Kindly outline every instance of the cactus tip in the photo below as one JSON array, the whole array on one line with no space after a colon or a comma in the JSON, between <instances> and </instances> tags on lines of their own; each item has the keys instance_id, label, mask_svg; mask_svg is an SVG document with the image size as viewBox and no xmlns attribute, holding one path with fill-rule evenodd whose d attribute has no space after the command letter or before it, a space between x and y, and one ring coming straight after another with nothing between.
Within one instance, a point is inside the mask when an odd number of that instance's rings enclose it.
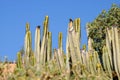
<instances>
[{"instance_id":1,"label":"cactus tip","mask_svg":"<svg viewBox=\"0 0 120 80\"><path fill-rule=\"evenodd\" d=\"M39 24L37 27L38 28L40 28Z\"/></svg>"},{"instance_id":2,"label":"cactus tip","mask_svg":"<svg viewBox=\"0 0 120 80\"><path fill-rule=\"evenodd\" d=\"M69 22L73 22L73 21L70 17Z\"/></svg>"}]
</instances>

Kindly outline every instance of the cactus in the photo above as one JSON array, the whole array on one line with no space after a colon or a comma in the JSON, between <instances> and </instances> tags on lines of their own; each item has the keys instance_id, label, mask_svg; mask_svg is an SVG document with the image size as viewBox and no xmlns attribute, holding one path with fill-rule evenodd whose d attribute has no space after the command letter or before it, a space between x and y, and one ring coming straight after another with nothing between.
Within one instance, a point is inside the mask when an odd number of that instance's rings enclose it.
<instances>
[{"instance_id":1,"label":"cactus","mask_svg":"<svg viewBox=\"0 0 120 80\"><path fill-rule=\"evenodd\" d=\"M77 62L75 52L76 52L74 47L73 44L74 46L72 39L72 35L70 34L68 34L69 39L68 40L69 44L69 48L70 52L69 50L70 53L73 64L73 65Z\"/></svg>"},{"instance_id":2,"label":"cactus","mask_svg":"<svg viewBox=\"0 0 120 80\"><path fill-rule=\"evenodd\" d=\"M17 55L17 68L22 68L22 57L20 52L18 52Z\"/></svg>"},{"instance_id":3,"label":"cactus","mask_svg":"<svg viewBox=\"0 0 120 80\"><path fill-rule=\"evenodd\" d=\"M77 18L77 27L78 35L77 33L78 37L78 43L80 47L81 37L81 31L80 22L80 18Z\"/></svg>"},{"instance_id":4,"label":"cactus","mask_svg":"<svg viewBox=\"0 0 120 80\"><path fill-rule=\"evenodd\" d=\"M61 32L59 33L58 42L58 48L62 50L62 45L63 47L62 43L62 39L63 37Z\"/></svg>"},{"instance_id":5,"label":"cactus","mask_svg":"<svg viewBox=\"0 0 120 80\"><path fill-rule=\"evenodd\" d=\"M65 67L64 58L63 50L62 45L62 33L60 31L58 38L58 53L61 64L61 68L63 69Z\"/></svg>"},{"instance_id":6,"label":"cactus","mask_svg":"<svg viewBox=\"0 0 120 80\"><path fill-rule=\"evenodd\" d=\"M39 80L44 78L45 79L52 79L50 80L56 79L54 80L60 79L71 80L75 79L94 80L100 79L101 80L110 80L113 78L112 74L112 70L116 69L115 70L116 73L119 78L120 68L120 64L119 60L120 54L120 45L117 43L120 43L119 40L119 36L117 27L112 27L111 31L107 29L106 38L106 44L103 48L103 53L102 51L103 56L102 57L103 61L103 66L101 66L102 64L101 64L99 59L98 54L94 49L93 51L92 43L93 43L92 39L89 38L88 48L88 52L85 45L83 46L83 50L81 53L80 48L81 35L80 24L80 18L75 19L74 22L74 30L70 31L68 31L66 42L66 53L64 56L63 47L63 42L62 44L63 36L61 32L60 32L58 36L58 49L54 49L53 54L52 53L52 34L53 33L49 32L48 27L49 18L50 17L46 16L44 22L43 29L43 33L41 38L40 30L40 26L37 27L35 33L35 49L33 54L32 47L32 42L30 28L29 24L27 22L26 27L25 39L24 50L25 53L22 58L20 51L19 53L18 51L17 58L17 67L14 74L12 75L10 75L12 80L12 76L15 79L37 79ZM23 57L24 59L25 65L23 65L22 60ZM112 42L112 47L111 45ZM113 49L113 53L112 51Z\"/></svg>"},{"instance_id":7,"label":"cactus","mask_svg":"<svg viewBox=\"0 0 120 80\"><path fill-rule=\"evenodd\" d=\"M115 37L119 35L117 34L118 30L117 32L116 27L112 27L112 40L113 52L113 56L114 62L115 70L117 74L119 79L120 79L119 71L118 66L119 68L118 63L119 65L118 61L118 57L117 56L119 55L118 50L119 50L119 46L117 46L118 42L117 44L117 38L119 37Z\"/></svg>"},{"instance_id":8,"label":"cactus","mask_svg":"<svg viewBox=\"0 0 120 80\"><path fill-rule=\"evenodd\" d=\"M115 32L115 45L116 45L116 52L117 54L116 55L117 66L118 66L118 73L120 73L120 61L119 61L119 58L120 58L120 44L119 44L119 35L118 35L118 30L117 27L114 27L114 32ZM119 77L120 77L120 76ZM120 79L120 78L119 78Z\"/></svg>"},{"instance_id":9,"label":"cactus","mask_svg":"<svg viewBox=\"0 0 120 80\"><path fill-rule=\"evenodd\" d=\"M80 44L79 35L78 36L79 32L78 33L79 30L76 32L74 31L70 33L68 33L68 40L70 49L71 57L73 61L73 65L75 60L75 62L78 62L76 61L81 62L80 48L79 42ZM79 28L77 27L77 29L81 29ZM79 26L79 25L78 24L78 26Z\"/></svg>"},{"instance_id":10,"label":"cactus","mask_svg":"<svg viewBox=\"0 0 120 80\"><path fill-rule=\"evenodd\" d=\"M111 35L110 37L111 33L111 30L107 28L106 37L106 44L107 50L109 54L110 60L110 65L113 70L114 65L113 67L113 59L112 56L113 58L112 54L113 56L111 43L112 39L111 41Z\"/></svg>"},{"instance_id":11,"label":"cactus","mask_svg":"<svg viewBox=\"0 0 120 80\"><path fill-rule=\"evenodd\" d=\"M31 33L29 29L29 24L27 22L26 26L26 30L25 39L24 48L25 54L24 59L25 57L25 62L24 60L26 67L29 63L29 59L31 55L32 51L32 42Z\"/></svg>"},{"instance_id":12,"label":"cactus","mask_svg":"<svg viewBox=\"0 0 120 80\"><path fill-rule=\"evenodd\" d=\"M56 49L54 49L54 60L58 63L56 63L59 69L60 71L61 69L61 64L59 60L60 60L59 57L58 50Z\"/></svg>"},{"instance_id":13,"label":"cactus","mask_svg":"<svg viewBox=\"0 0 120 80\"><path fill-rule=\"evenodd\" d=\"M76 18L74 21L74 26L75 32L78 32L77 20Z\"/></svg>"},{"instance_id":14,"label":"cactus","mask_svg":"<svg viewBox=\"0 0 120 80\"><path fill-rule=\"evenodd\" d=\"M37 72L39 70L40 62L40 27L39 25L36 29L35 36L35 53L34 51L36 60Z\"/></svg>"},{"instance_id":15,"label":"cactus","mask_svg":"<svg viewBox=\"0 0 120 80\"><path fill-rule=\"evenodd\" d=\"M65 66L64 59L64 57L61 52L59 48L58 51L59 52L57 52L60 65L61 70L63 70Z\"/></svg>"},{"instance_id":16,"label":"cactus","mask_svg":"<svg viewBox=\"0 0 120 80\"><path fill-rule=\"evenodd\" d=\"M93 54L95 53L90 53L89 58L89 65L90 73L93 75L95 75L94 64L93 65L94 58Z\"/></svg>"},{"instance_id":17,"label":"cactus","mask_svg":"<svg viewBox=\"0 0 120 80\"><path fill-rule=\"evenodd\" d=\"M45 17L44 26L43 35L41 47L41 52L40 50L41 57L40 61L41 67L44 63L45 65L47 54L46 56L47 50L47 40L48 26L48 16Z\"/></svg>"},{"instance_id":18,"label":"cactus","mask_svg":"<svg viewBox=\"0 0 120 80\"><path fill-rule=\"evenodd\" d=\"M26 23L26 31L27 33L30 29L30 27L29 23Z\"/></svg>"},{"instance_id":19,"label":"cactus","mask_svg":"<svg viewBox=\"0 0 120 80\"><path fill-rule=\"evenodd\" d=\"M69 44L68 40L68 36L67 35L66 44L66 70L68 74L66 76L66 80L69 80L70 79L70 75L71 69L70 71L70 66L72 63L70 61L70 57L71 59L70 55Z\"/></svg>"},{"instance_id":20,"label":"cactus","mask_svg":"<svg viewBox=\"0 0 120 80\"><path fill-rule=\"evenodd\" d=\"M42 25L44 25L43 30L43 34L44 36L44 32L47 36L48 29L49 17L50 16L45 16L44 24ZM45 30L45 28L46 28L46 29Z\"/></svg>"},{"instance_id":21,"label":"cactus","mask_svg":"<svg viewBox=\"0 0 120 80\"><path fill-rule=\"evenodd\" d=\"M48 36L47 49L47 62L49 62L51 60L52 56L52 33L50 32L48 32Z\"/></svg>"},{"instance_id":22,"label":"cactus","mask_svg":"<svg viewBox=\"0 0 120 80\"><path fill-rule=\"evenodd\" d=\"M73 36L74 46L76 49L76 53L78 61L81 62L80 47L81 36L80 23L80 18L76 18L78 19L75 19L76 23L76 28L77 26L76 31ZM75 26L74 25L74 27L75 27ZM75 40L75 41L74 42L74 40Z\"/></svg>"},{"instance_id":23,"label":"cactus","mask_svg":"<svg viewBox=\"0 0 120 80\"><path fill-rule=\"evenodd\" d=\"M111 62L110 61L110 57L107 49L105 45L103 48L103 62L104 70L108 73L111 78L112 78L112 69L110 64Z\"/></svg>"}]
</instances>

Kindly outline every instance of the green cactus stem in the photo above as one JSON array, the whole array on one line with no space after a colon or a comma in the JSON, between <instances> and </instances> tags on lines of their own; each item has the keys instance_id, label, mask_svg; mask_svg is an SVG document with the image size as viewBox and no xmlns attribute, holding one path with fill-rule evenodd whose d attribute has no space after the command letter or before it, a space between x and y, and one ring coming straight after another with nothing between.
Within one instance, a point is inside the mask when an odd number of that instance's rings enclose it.
<instances>
[{"instance_id":1,"label":"green cactus stem","mask_svg":"<svg viewBox=\"0 0 120 80\"><path fill-rule=\"evenodd\" d=\"M30 29L29 31L27 27L29 24L27 22L26 28L25 41L24 45L25 55L24 57L25 61L24 60L26 67L29 63L29 59L32 54L32 41Z\"/></svg>"},{"instance_id":2,"label":"green cactus stem","mask_svg":"<svg viewBox=\"0 0 120 80\"><path fill-rule=\"evenodd\" d=\"M77 33L78 37L78 43L80 46L81 38L81 29L80 22L80 18L77 18L77 29L78 35Z\"/></svg>"},{"instance_id":3,"label":"green cactus stem","mask_svg":"<svg viewBox=\"0 0 120 80\"><path fill-rule=\"evenodd\" d=\"M74 21L74 27L76 33L78 31L77 20L76 18Z\"/></svg>"},{"instance_id":4,"label":"green cactus stem","mask_svg":"<svg viewBox=\"0 0 120 80\"><path fill-rule=\"evenodd\" d=\"M20 52L18 52L17 55L17 68L22 68L22 57Z\"/></svg>"},{"instance_id":5,"label":"green cactus stem","mask_svg":"<svg viewBox=\"0 0 120 80\"><path fill-rule=\"evenodd\" d=\"M66 44L66 69L67 73L66 76L66 80L69 80L70 78L70 73L71 71L70 66L72 63L70 60L71 56L70 55L69 44L68 40L68 36L67 35Z\"/></svg>"},{"instance_id":6,"label":"green cactus stem","mask_svg":"<svg viewBox=\"0 0 120 80\"><path fill-rule=\"evenodd\" d=\"M48 32L48 36L47 49L47 62L49 62L51 60L52 56L52 33L50 32Z\"/></svg>"}]
</instances>

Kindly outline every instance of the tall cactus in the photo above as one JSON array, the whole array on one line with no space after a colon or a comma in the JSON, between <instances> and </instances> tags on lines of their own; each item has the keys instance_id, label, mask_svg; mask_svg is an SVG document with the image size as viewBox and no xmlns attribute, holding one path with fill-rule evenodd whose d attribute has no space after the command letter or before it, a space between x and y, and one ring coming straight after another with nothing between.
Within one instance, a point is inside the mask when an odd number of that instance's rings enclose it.
<instances>
[{"instance_id":1,"label":"tall cactus","mask_svg":"<svg viewBox=\"0 0 120 80\"><path fill-rule=\"evenodd\" d=\"M74 38L75 41L78 45L79 48L80 44L80 40L81 36L79 35L81 35L80 26L80 18L78 18L74 20L74 24L75 34L74 32L75 35L74 36L75 40ZM75 45L77 46L76 43Z\"/></svg>"},{"instance_id":2,"label":"tall cactus","mask_svg":"<svg viewBox=\"0 0 120 80\"><path fill-rule=\"evenodd\" d=\"M39 70L40 62L40 26L37 26L35 33L35 49L34 54L35 52L36 62L37 70Z\"/></svg>"},{"instance_id":3,"label":"tall cactus","mask_svg":"<svg viewBox=\"0 0 120 80\"><path fill-rule=\"evenodd\" d=\"M70 47L69 46L68 36L67 36L67 38L66 38L66 71L67 71L66 80L69 80L70 79L70 72L71 70L70 70L70 64L73 64L70 61L71 56L70 56L70 50L69 50ZM68 35L68 34L67 34Z\"/></svg>"},{"instance_id":4,"label":"tall cactus","mask_svg":"<svg viewBox=\"0 0 120 80\"><path fill-rule=\"evenodd\" d=\"M112 27L112 40L113 52L114 60L115 70L117 74L119 79L120 79L119 70L119 64L120 66L119 61L119 54L120 56L119 52L120 54L119 50L120 48L119 47L118 38L118 34L117 27Z\"/></svg>"},{"instance_id":5,"label":"tall cactus","mask_svg":"<svg viewBox=\"0 0 120 80\"><path fill-rule=\"evenodd\" d=\"M115 35L115 39L116 51L117 54L116 55L117 60L115 61L117 61L118 71L120 74L120 60L119 62L120 54L120 50L119 37L120 35L118 35L118 31L117 27L114 27Z\"/></svg>"},{"instance_id":6,"label":"tall cactus","mask_svg":"<svg viewBox=\"0 0 120 80\"><path fill-rule=\"evenodd\" d=\"M68 34L69 39L68 40L69 44L69 48L70 52L69 50L71 57L73 66L74 64L75 66L75 64L77 61L75 51L76 53L74 46L73 47L74 43L73 45L72 35L70 34Z\"/></svg>"},{"instance_id":7,"label":"tall cactus","mask_svg":"<svg viewBox=\"0 0 120 80\"><path fill-rule=\"evenodd\" d=\"M80 18L77 19L78 33L79 40L81 43L81 29L80 24L81 26L80 22ZM79 44L80 46L80 43Z\"/></svg>"},{"instance_id":8,"label":"tall cactus","mask_svg":"<svg viewBox=\"0 0 120 80\"><path fill-rule=\"evenodd\" d=\"M28 23L26 25L25 44L24 43L25 56L24 54L25 62L25 68L27 75L27 77L25 73L26 80L27 79L32 78L37 79L39 78L44 79L64 79L68 80L77 79L88 79L93 80L93 77L95 80L97 79L104 80L108 80L112 79L112 70L114 65L115 67L115 71L119 78L120 68L120 64L119 60L120 54L120 45L117 43L120 43L119 40L119 35L116 27L113 27L111 31L109 30L107 31L106 36L106 44L103 48L103 66L101 66L101 64L97 52L93 50L92 45L92 39L89 39L90 43L88 46L88 52L84 46L84 51L80 51L81 29L80 31L80 18L78 18L74 20L74 24L71 29L68 32L66 44L66 55L65 58L64 58L63 48L63 44L62 42L63 36L61 32L59 33L58 38L58 49L55 49L52 57L52 34L53 33L49 32L48 27L49 18L50 17L46 16L44 22L43 33L42 38L41 40L40 31L40 26L37 27L35 33L35 49L33 54L32 48L32 44L31 36L30 27ZM24 69L22 62L22 57L20 52L18 52L17 57L17 67L20 68ZM37 75L40 75L36 77L35 75L31 78L31 72L33 75L34 71L36 71ZM104 65L104 70L106 71L103 71L103 67ZM65 59L66 58L66 62L65 64ZM112 47L111 45L112 42ZM113 65L112 67L110 66ZM41 45L40 43L41 41ZM112 50L113 48L113 52ZM113 57L112 55L113 53ZM66 65L66 69L65 67Z\"/></svg>"},{"instance_id":9,"label":"tall cactus","mask_svg":"<svg viewBox=\"0 0 120 80\"><path fill-rule=\"evenodd\" d=\"M44 26L43 35L41 47L41 52L40 50L41 57L40 61L41 67L44 63L45 65L46 58L47 54L46 56L47 50L47 40L48 26L48 18L49 20L48 16L45 17Z\"/></svg>"},{"instance_id":10,"label":"tall cactus","mask_svg":"<svg viewBox=\"0 0 120 80\"><path fill-rule=\"evenodd\" d=\"M79 62L81 62L80 47L81 36L80 23L80 18L78 18L75 20L76 24L76 28L77 26L75 34L73 38L74 44L75 49L76 47L76 54ZM75 26L74 25L74 27L75 27ZM74 42L74 40L75 40L75 41Z\"/></svg>"},{"instance_id":11,"label":"tall cactus","mask_svg":"<svg viewBox=\"0 0 120 80\"><path fill-rule=\"evenodd\" d=\"M103 54L102 58L103 56L102 60L103 58L103 63L104 69L110 76L112 79L112 70L111 65L110 58L107 47L105 45L103 48Z\"/></svg>"},{"instance_id":12,"label":"tall cactus","mask_svg":"<svg viewBox=\"0 0 120 80\"><path fill-rule=\"evenodd\" d=\"M67 79L69 79L69 77L72 73L76 74L80 74L81 73L81 69L83 69L79 66L81 66L81 61L80 46L80 30L77 29L80 29L80 24L80 20L78 20L79 22L77 22L77 18L76 20L75 18L74 23L73 27L74 27L72 31L70 30L68 31L68 35L66 45L66 57L67 57L66 61L67 65L66 63L67 67L68 75L67 74ZM71 69L74 69L74 71L71 71Z\"/></svg>"},{"instance_id":13,"label":"tall cactus","mask_svg":"<svg viewBox=\"0 0 120 80\"><path fill-rule=\"evenodd\" d=\"M24 47L25 55L24 59L25 57L25 61L24 61L27 66L29 63L29 59L31 55L32 51L32 42L31 33L29 28L30 28L29 24L27 22L26 26L26 30L25 39Z\"/></svg>"},{"instance_id":14,"label":"tall cactus","mask_svg":"<svg viewBox=\"0 0 120 80\"><path fill-rule=\"evenodd\" d=\"M58 38L58 56L60 63L61 69L63 69L65 67L64 58L62 46L62 33L60 31Z\"/></svg>"},{"instance_id":15,"label":"tall cactus","mask_svg":"<svg viewBox=\"0 0 120 80\"><path fill-rule=\"evenodd\" d=\"M112 33L111 34L111 29L108 29L107 27L106 38L106 46L109 54L111 67L113 70L114 65L113 67L113 60L112 56L113 58L112 54L113 56L112 49L112 45L111 47L112 42L111 38L112 39L111 37Z\"/></svg>"},{"instance_id":16,"label":"tall cactus","mask_svg":"<svg viewBox=\"0 0 120 80\"><path fill-rule=\"evenodd\" d=\"M67 42L68 46L67 48L69 48L70 52L69 50L71 58L73 63L72 62L73 66L76 62L81 62L80 48L80 19L75 19L74 22L74 31L73 29L71 33L71 31L69 32L68 33L68 38Z\"/></svg>"},{"instance_id":17,"label":"tall cactus","mask_svg":"<svg viewBox=\"0 0 120 80\"><path fill-rule=\"evenodd\" d=\"M47 62L49 62L51 60L52 56L52 33L50 32L48 32L48 36L47 45Z\"/></svg>"}]
</instances>

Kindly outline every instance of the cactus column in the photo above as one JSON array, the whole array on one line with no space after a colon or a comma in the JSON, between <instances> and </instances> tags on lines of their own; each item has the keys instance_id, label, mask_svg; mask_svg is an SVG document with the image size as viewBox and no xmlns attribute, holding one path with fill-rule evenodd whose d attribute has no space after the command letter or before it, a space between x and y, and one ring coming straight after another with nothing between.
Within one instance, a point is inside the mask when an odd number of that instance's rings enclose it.
<instances>
[{"instance_id":1,"label":"cactus column","mask_svg":"<svg viewBox=\"0 0 120 80\"><path fill-rule=\"evenodd\" d=\"M47 62L49 62L51 60L52 56L52 33L50 32L48 32L48 36L47 45Z\"/></svg>"},{"instance_id":2,"label":"cactus column","mask_svg":"<svg viewBox=\"0 0 120 80\"><path fill-rule=\"evenodd\" d=\"M113 50L114 62L115 70L117 74L119 79L120 79L119 70L119 48L120 50L119 46L118 42L119 44L118 39L118 32L117 27L112 27L112 42Z\"/></svg>"},{"instance_id":3,"label":"cactus column","mask_svg":"<svg viewBox=\"0 0 120 80\"><path fill-rule=\"evenodd\" d=\"M40 62L40 27L39 25L36 29L35 36L35 51L34 54L35 52L36 62L37 70L39 70Z\"/></svg>"},{"instance_id":4,"label":"cactus column","mask_svg":"<svg viewBox=\"0 0 120 80\"><path fill-rule=\"evenodd\" d=\"M42 41L40 54L41 54L40 62L41 66L44 64L45 64L47 55L46 56L47 50L47 37L48 33L47 35L48 31L48 19L49 19L47 15L45 18L44 25L43 36Z\"/></svg>"},{"instance_id":5,"label":"cactus column","mask_svg":"<svg viewBox=\"0 0 120 80\"><path fill-rule=\"evenodd\" d=\"M32 41L31 36L30 27L28 23L26 25L26 29L25 40L24 47L25 55L24 59L25 57L25 62L24 60L26 67L29 63L29 59L32 53Z\"/></svg>"},{"instance_id":6,"label":"cactus column","mask_svg":"<svg viewBox=\"0 0 120 80\"><path fill-rule=\"evenodd\" d=\"M62 50L62 45L63 47L62 43L62 39L63 35L62 37L62 32L59 33L58 42L58 48Z\"/></svg>"},{"instance_id":7,"label":"cactus column","mask_svg":"<svg viewBox=\"0 0 120 80\"><path fill-rule=\"evenodd\" d=\"M60 64L61 69L63 69L65 66L63 53L62 44L62 33L60 31L58 39L58 56Z\"/></svg>"},{"instance_id":8,"label":"cactus column","mask_svg":"<svg viewBox=\"0 0 120 80\"><path fill-rule=\"evenodd\" d=\"M19 51L17 54L17 68L22 68L22 60L21 53Z\"/></svg>"}]
</instances>

